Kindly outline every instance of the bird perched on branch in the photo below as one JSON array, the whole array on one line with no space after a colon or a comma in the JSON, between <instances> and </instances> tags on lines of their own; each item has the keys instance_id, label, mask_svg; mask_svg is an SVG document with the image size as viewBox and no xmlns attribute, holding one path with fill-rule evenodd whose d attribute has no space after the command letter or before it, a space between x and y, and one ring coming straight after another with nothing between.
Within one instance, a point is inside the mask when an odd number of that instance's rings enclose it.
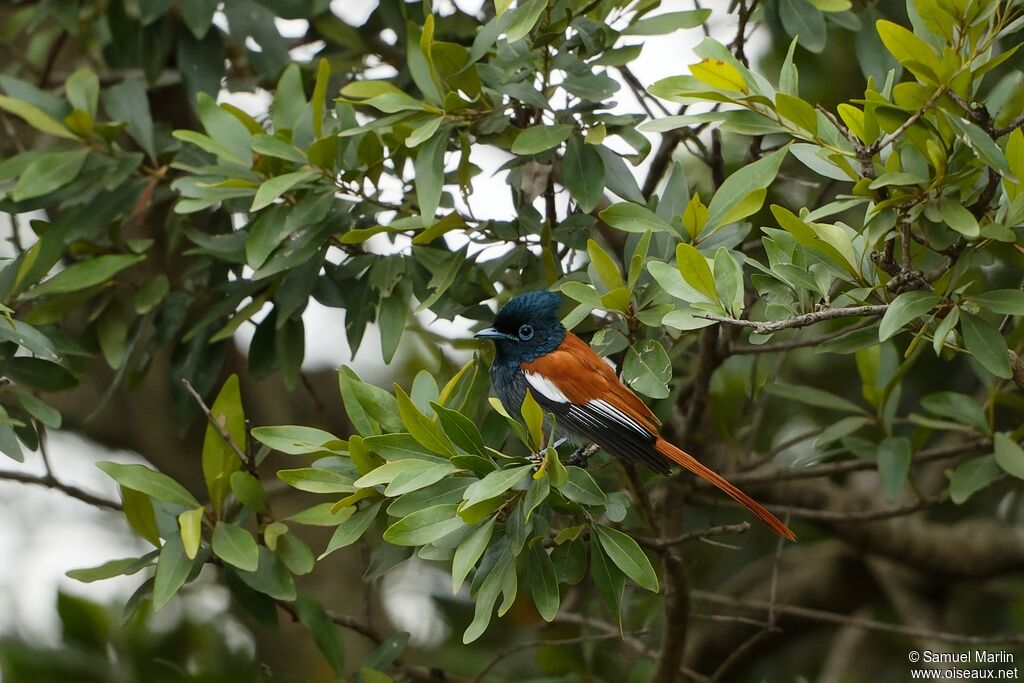
<instances>
[{"instance_id":1,"label":"bird perched on branch","mask_svg":"<svg viewBox=\"0 0 1024 683\"><path fill-rule=\"evenodd\" d=\"M527 390L546 412L554 415L557 429L580 444L593 443L624 461L640 463L661 474L668 475L671 461L705 479L750 510L775 533L790 540L796 540L793 532L770 512L721 476L658 435L660 422L647 406L618 378L613 369L582 340L563 326L556 315L563 301L557 294L541 291L518 295L505 304L496 316L493 326L476 333L477 338L495 341L496 353L490 372L492 384L500 400L511 415L519 415Z\"/></svg>"}]
</instances>

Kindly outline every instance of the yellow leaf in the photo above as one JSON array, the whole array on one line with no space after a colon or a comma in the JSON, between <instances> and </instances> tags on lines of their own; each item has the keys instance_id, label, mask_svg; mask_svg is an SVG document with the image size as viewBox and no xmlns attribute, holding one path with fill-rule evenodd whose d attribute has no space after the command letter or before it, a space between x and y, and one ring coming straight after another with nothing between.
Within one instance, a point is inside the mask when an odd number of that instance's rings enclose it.
<instances>
[{"instance_id":1,"label":"yellow leaf","mask_svg":"<svg viewBox=\"0 0 1024 683\"><path fill-rule=\"evenodd\" d=\"M543 440L543 428L544 412L533 396L532 391L527 391L520 409L523 420L530 436L532 447L539 451Z\"/></svg>"},{"instance_id":2,"label":"yellow leaf","mask_svg":"<svg viewBox=\"0 0 1024 683\"><path fill-rule=\"evenodd\" d=\"M683 226L692 239L695 239L705 226L709 215L708 208L701 201L699 194L694 194L691 198L683 214L682 219Z\"/></svg>"},{"instance_id":3,"label":"yellow leaf","mask_svg":"<svg viewBox=\"0 0 1024 683\"><path fill-rule=\"evenodd\" d=\"M201 524L204 511L203 506L195 509L185 511L178 516L181 537L185 554L187 558L191 560L195 558L199 548L201 537Z\"/></svg>"},{"instance_id":4,"label":"yellow leaf","mask_svg":"<svg viewBox=\"0 0 1024 683\"><path fill-rule=\"evenodd\" d=\"M745 79L741 73L729 63L719 60L706 59L701 62L690 66L690 71L693 76L702 82L714 88L721 90L748 93L748 87Z\"/></svg>"}]
</instances>

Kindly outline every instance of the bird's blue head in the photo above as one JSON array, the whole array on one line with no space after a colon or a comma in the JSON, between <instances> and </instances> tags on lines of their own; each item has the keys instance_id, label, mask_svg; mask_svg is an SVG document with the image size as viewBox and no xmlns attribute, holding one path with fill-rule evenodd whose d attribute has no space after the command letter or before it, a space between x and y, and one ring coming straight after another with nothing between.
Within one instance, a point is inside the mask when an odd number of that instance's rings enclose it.
<instances>
[{"instance_id":1,"label":"bird's blue head","mask_svg":"<svg viewBox=\"0 0 1024 683\"><path fill-rule=\"evenodd\" d=\"M547 290L518 295L508 301L497 314L493 326L475 334L476 338L494 340L496 347L496 361L514 363L529 361L555 350L561 343L566 333L564 326L560 323L557 313L562 303L560 296Z\"/></svg>"}]
</instances>

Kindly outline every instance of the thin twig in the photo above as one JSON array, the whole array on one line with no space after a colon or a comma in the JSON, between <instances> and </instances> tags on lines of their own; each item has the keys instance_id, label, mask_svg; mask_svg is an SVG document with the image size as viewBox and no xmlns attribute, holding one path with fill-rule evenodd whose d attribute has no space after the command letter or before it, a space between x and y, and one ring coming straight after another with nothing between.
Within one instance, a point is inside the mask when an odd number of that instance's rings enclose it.
<instances>
[{"instance_id":1,"label":"thin twig","mask_svg":"<svg viewBox=\"0 0 1024 683\"><path fill-rule=\"evenodd\" d=\"M741 600L733 597L702 590L693 590L692 594L693 598L700 601L739 608L767 612L773 609L779 614L820 622L857 627L917 638L929 638L948 643L964 645L1024 644L1024 633L1000 635L978 636L936 631L888 623L865 618L798 606L761 600Z\"/></svg>"},{"instance_id":2,"label":"thin twig","mask_svg":"<svg viewBox=\"0 0 1024 683\"><path fill-rule=\"evenodd\" d=\"M781 352L801 348L817 346L825 342L874 324L873 320L864 320L848 327L845 327L830 333L812 337L793 339L770 344L756 345L733 345L729 350L729 354L755 354Z\"/></svg>"},{"instance_id":3,"label":"thin twig","mask_svg":"<svg viewBox=\"0 0 1024 683\"><path fill-rule=\"evenodd\" d=\"M931 109L948 89L948 85L943 84L936 89L935 93L922 105L920 109L913 113L907 120L891 133L878 140L867 148L868 154L873 155L877 153L899 138L906 130L920 119L925 113Z\"/></svg>"},{"instance_id":4,"label":"thin twig","mask_svg":"<svg viewBox=\"0 0 1024 683\"><path fill-rule=\"evenodd\" d=\"M185 388L195 400L209 423L219 434L223 438L247 469L252 470L254 466L253 462L234 440L225 427L215 417L200 395L186 378L182 378L181 381Z\"/></svg>"},{"instance_id":5,"label":"thin twig","mask_svg":"<svg viewBox=\"0 0 1024 683\"><path fill-rule=\"evenodd\" d=\"M1007 126L1003 128L994 130L993 133L993 138L998 138L1008 134L1014 130L1023 126L1024 126L1024 114L1022 114L1017 117Z\"/></svg>"},{"instance_id":6,"label":"thin twig","mask_svg":"<svg viewBox=\"0 0 1024 683\"><path fill-rule=\"evenodd\" d=\"M521 651L547 645L573 645L598 640L606 640L620 637L620 633L602 633L590 635L582 635L577 637L556 639L546 639L540 638L512 644L500 652L485 665L476 676L472 679L473 683L481 683L487 674L503 660ZM639 631L631 633L635 635L643 635L646 631Z\"/></svg>"},{"instance_id":7,"label":"thin twig","mask_svg":"<svg viewBox=\"0 0 1024 683\"><path fill-rule=\"evenodd\" d=\"M829 463L801 469L785 469L768 472L749 472L730 475L729 480L736 484L764 483L781 481L827 477L844 473L877 468L877 463L870 460L851 460L833 463ZM955 457L991 447L991 439L982 437L965 442L922 450L915 454L912 461L918 463ZM801 435L801 441L809 437Z\"/></svg>"},{"instance_id":8,"label":"thin twig","mask_svg":"<svg viewBox=\"0 0 1024 683\"><path fill-rule=\"evenodd\" d=\"M684 533L670 538L662 539L643 537L634 537L637 543L646 547L654 549L662 549L694 540L721 535L744 533L752 527L746 521L735 524L718 525Z\"/></svg>"},{"instance_id":9,"label":"thin twig","mask_svg":"<svg viewBox=\"0 0 1024 683\"><path fill-rule=\"evenodd\" d=\"M762 322L731 318L712 314L694 313L696 317L737 326L752 328L757 334L768 334L785 329L805 327L826 320L848 317L870 317L883 315L888 308L887 304L837 308L823 308L817 311L779 320Z\"/></svg>"},{"instance_id":10,"label":"thin twig","mask_svg":"<svg viewBox=\"0 0 1024 683\"><path fill-rule=\"evenodd\" d=\"M659 654L642 641L628 634L621 634L619 627L584 615L568 612L558 614L555 618L555 622L570 623L595 628L605 633L621 636L622 642L643 657L656 658ZM678 671L697 683L710 683L710 679L706 676L682 665Z\"/></svg>"},{"instance_id":11,"label":"thin twig","mask_svg":"<svg viewBox=\"0 0 1024 683\"><path fill-rule=\"evenodd\" d=\"M73 498L94 506L119 511L123 509L121 503L97 496L72 485L61 482L51 475L45 476L37 476L18 472L0 471L0 480L14 481L26 484L41 486L57 490Z\"/></svg>"},{"instance_id":12,"label":"thin twig","mask_svg":"<svg viewBox=\"0 0 1024 683\"><path fill-rule=\"evenodd\" d=\"M911 514L943 503L948 501L948 496L941 495L925 498L916 502L900 506L877 510L862 510L842 511L824 510L778 505L766 505L778 514L784 513L805 519L829 522L872 522Z\"/></svg>"}]
</instances>

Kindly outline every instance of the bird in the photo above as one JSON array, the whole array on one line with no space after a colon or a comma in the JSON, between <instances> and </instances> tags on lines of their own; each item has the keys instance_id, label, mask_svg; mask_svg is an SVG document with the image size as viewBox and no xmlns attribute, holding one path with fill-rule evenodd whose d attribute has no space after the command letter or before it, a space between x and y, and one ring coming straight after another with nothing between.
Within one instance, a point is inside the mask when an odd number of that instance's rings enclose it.
<instances>
[{"instance_id":1,"label":"bird","mask_svg":"<svg viewBox=\"0 0 1024 683\"><path fill-rule=\"evenodd\" d=\"M641 464L662 475L670 474L670 461L708 481L748 509L776 534L792 541L796 536L782 521L723 477L659 435L661 423L647 405L619 378L611 365L603 359L582 339L564 327L557 314L562 304L561 295L545 290L514 295L497 313L492 326L475 333L476 338L495 342L495 354L490 370L492 387L508 413L517 416L528 391L545 412L554 415L557 432L579 443L592 443L621 460Z\"/></svg>"}]
</instances>

